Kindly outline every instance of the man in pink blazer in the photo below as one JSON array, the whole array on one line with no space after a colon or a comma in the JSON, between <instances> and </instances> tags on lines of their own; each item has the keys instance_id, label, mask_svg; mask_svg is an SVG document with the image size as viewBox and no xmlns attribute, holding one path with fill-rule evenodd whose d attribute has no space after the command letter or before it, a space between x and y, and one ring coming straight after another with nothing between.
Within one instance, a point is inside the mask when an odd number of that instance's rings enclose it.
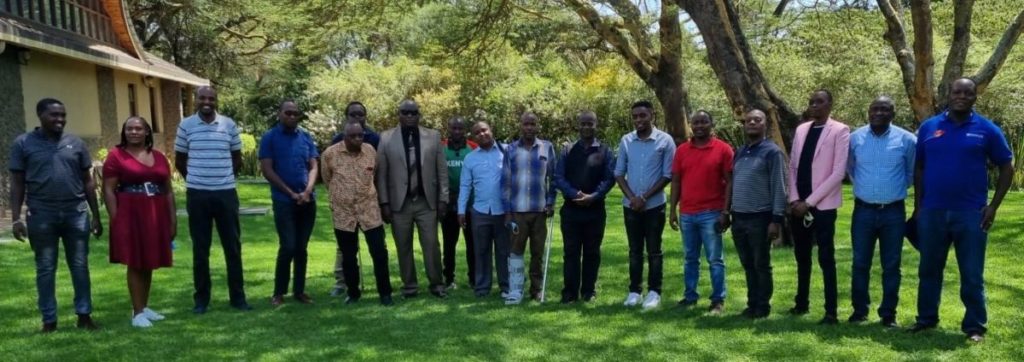
<instances>
[{"instance_id":1,"label":"man in pink blazer","mask_svg":"<svg viewBox=\"0 0 1024 362\"><path fill-rule=\"evenodd\" d=\"M788 174L789 198L791 214L790 221L794 239L794 249L798 272L798 288L791 314L798 315L807 314L809 306L809 290L813 247L817 243L819 264L824 279L825 305L825 314L820 324L837 324L837 283L834 244L835 226L837 211L842 202L842 181L845 176L848 154L850 131L848 126L831 118L832 96L829 91L823 89L812 92L805 116L811 120L798 126L794 138Z\"/></svg>"}]
</instances>

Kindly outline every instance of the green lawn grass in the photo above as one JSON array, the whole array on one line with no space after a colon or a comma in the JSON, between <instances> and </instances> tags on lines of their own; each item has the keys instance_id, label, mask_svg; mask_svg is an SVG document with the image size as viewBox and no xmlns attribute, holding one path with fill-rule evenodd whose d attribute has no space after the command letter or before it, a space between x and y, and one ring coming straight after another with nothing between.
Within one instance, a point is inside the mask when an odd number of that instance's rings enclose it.
<instances>
[{"instance_id":1,"label":"green lawn grass","mask_svg":"<svg viewBox=\"0 0 1024 362\"><path fill-rule=\"evenodd\" d=\"M106 237L91 242L91 263L94 316L103 329L93 334L75 329L69 276L62 262L58 270L59 332L47 336L36 333L40 325L36 304L33 256L27 243L0 244L0 266L4 274L0 289L0 357L10 361L35 360L64 361L91 360L390 360L772 360L960 360L995 361L1024 360L1024 268L1021 264L1024 228L1024 193L1010 193L989 240L986 270L990 321L988 339L980 345L968 345L958 327L964 309L959 300L955 257L947 265L939 330L915 335L879 327L876 315L868 325L816 326L822 312L821 274L815 265L812 287L812 314L795 318L782 313L790 307L795 290L795 265L791 248L774 249L775 292L771 317L754 322L737 316L746 301L743 274L728 234L725 243L728 291L725 316L705 316L710 290L706 265L702 265L701 302L697 308L681 309L674 307L682 292L682 253L679 233L665 227L665 274L663 307L649 312L621 306L628 282L627 252L618 193L609 198L609 218L596 303L565 305L556 303L562 271L560 234L555 234L548 291L553 301L508 307L496 297L477 300L462 279L449 300L438 300L425 293L413 300L396 299L396 305L387 309L377 304L369 264L363 267L365 298L355 306L327 295L332 283L335 245L326 203L321 202L316 230L309 247L308 291L317 302L311 307L292 302L274 310L269 305L277 243L271 216L244 216L242 229L246 290L255 310L243 313L228 308L223 255L215 241L211 259L214 293L210 313L200 316L192 315L191 249L185 220L181 221L174 267L155 272L151 306L169 318L144 331L131 327L124 266L108 264ZM851 205L849 199L840 212L836 238L841 320L848 316L851 255L849 234ZM914 322L918 253L906 244L903 261L903 279L898 319L904 327ZM266 185L244 184L239 188L243 206L270 206ZM875 309L881 296L877 256L871 286ZM394 248L388 235L393 286L400 286ZM466 275L460 254L457 276ZM369 257L364 246L361 259L368 263Z\"/></svg>"}]
</instances>

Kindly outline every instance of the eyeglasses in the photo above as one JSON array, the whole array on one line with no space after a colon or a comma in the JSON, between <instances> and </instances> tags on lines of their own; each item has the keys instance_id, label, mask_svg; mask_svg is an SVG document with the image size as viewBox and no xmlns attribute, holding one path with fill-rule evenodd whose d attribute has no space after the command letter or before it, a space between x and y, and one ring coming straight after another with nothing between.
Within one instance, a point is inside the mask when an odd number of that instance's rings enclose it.
<instances>
[{"instance_id":1,"label":"eyeglasses","mask_svg":"<svg viewBox=\"0 0 1024 362\"><path fill-rule=\"evenodd\" d=\"M410 116L417 116L421 113L417 110L401 110L400 113L401 115Z\"/></svg>"}]
</instances>

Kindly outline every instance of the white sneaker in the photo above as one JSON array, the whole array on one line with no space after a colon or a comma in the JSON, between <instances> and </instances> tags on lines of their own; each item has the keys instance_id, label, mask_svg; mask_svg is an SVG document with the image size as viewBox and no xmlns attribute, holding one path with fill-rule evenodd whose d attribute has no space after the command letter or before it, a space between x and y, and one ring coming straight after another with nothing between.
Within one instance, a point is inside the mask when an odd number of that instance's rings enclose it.
<instances>
[{"instance_id":1,"label":"white sneaker","mask_svg":"<svg viewBox=\"0 0 1024 362\"><path fill-rule=\"evenodd\" d=\"M144 313L139 313L132 318L132 327L145 328L151 327L154 325L150 321L145 315Z\"/></svg>"},{"instance_id":2,"label":"white sneaker","mask_svg":"<svg viewBox=\"0 0 1024 362\"><path fill-rule=\"evenodd\" d=\"M635 306L640 302L641 296L640 294L631 292L632 293L629 293L624 303L625 306L630 307Z\"/></svg>"},{"instance_id":3,"label":"white sneaker","mask_svg":"<svg viewBox=\"0 0 1024 362\"><path fill-rule=\"evenodd\" d=\"M660 297L659 293L653 291L649 291L643 303L643 309L650 309L657 308L660 304Z\"/></svg>"},{"instance_id":4,"label":"white sneaker","mask_svg":"<svg viewBox=\"0 0 1024 362\"><path fill-rule=\"evenodd\" d=\"M500 293L500 297L503 299L508 299L510 295L510 293L505 291L503 291Z\"/></svg>"},{"instance_id":5,"label":"white sneaker","mask_svg":"<svg viewBox=\"0 0 1024 362\"><path fill-rule=\"evenodd\" d=\"M145 318L151 321L160 321L165 319L166 318L162 315L158 313L147 307L142 310L141 316L142 315L146 317Z\"/></svg>"}]
</instances>

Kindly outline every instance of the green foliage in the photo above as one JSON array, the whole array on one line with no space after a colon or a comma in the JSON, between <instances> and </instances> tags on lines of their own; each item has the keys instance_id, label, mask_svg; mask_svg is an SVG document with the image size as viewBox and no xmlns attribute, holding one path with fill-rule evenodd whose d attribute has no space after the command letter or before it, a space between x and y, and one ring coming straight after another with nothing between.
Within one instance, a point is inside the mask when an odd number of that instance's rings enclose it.
<instances>
[{"instance_id":1,"label":"green foliage","mask_svg":"<svg viewBox=\"0 0 1024 362\"><path fill-rule=\"evenodd\" d=\"M260 176L260 162L258 157L257 142L255 136L243 132L240 136L242 143L242 148L241 152L242 158L242 166L239 174L245 176Z\"/></svg>"}]
</instances>

